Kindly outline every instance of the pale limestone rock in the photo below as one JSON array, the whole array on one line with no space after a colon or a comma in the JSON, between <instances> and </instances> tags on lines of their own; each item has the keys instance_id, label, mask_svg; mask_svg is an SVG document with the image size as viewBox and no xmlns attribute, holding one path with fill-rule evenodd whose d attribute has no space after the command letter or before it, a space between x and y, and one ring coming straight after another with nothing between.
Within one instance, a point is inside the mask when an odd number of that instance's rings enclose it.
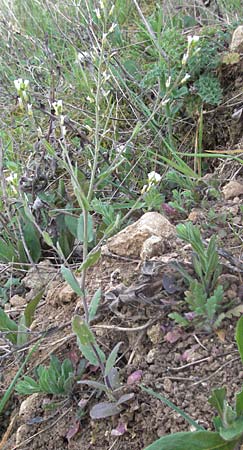
<instances>
[{"instance_id":1,"label":"pale limestone rock","mask_svg":"<svg viewBox=\"0 0 243 450\"><path fill-rule=\"evenodd\" d=\"M30 427L28 425L24 424L17 429L16 434L15 442L17 446L22 444L21 443L27 438L29 431Z\"/></svg>"},{"instance_id":2,"label":"pale limestone rock","mask_svg":"<svg viewBox=\"0 0 243 450\"><path fill-rule=\"evenodd\" d=\"M26 303L26 299L16 294L17 295L12 296L9 301L11 305L12 306L17 307L21 307L25 306L27 302Z\"/></svg>"},{"instance_id":3,"label":"pale limestone rock","mask_svg":"<svg viewBox=\"0 0 243 450\"><path fill-rule=\"evenodd\" d=\"M223 192L223 194L226 200L239 196L243 194L243 184L237 181L231 181L225 185L222 190Z\"/></svg>"},{"instance_id":4,"label":"pale limestone rock","mask_svg":"<svg viewBox=\"0 0 243 450\"><path fill-rule=\"evenodd\" d=\"M140 253L140 256L142 260L147 260L153 258L151 257L162 255L165 250L164 240L160 237L153 235L147 239L143 242L142 249Z\"/></svg>"},{"instance_id":5,"label":"pale limestone rock","mask_svg":"<svg viewBox=\"0 0 243 450\"><path fill-rule=\"evenodd\" d=\"M147 334L151 342L156 345L156 344L160 343L163 339L163 335L162 333L160 324L156 324L147 330Z\"/></svg>"},{"instance_id":6,"label":"pale limestone rock","mask_svg":"<svg viewBox=\"0 0 243 450\"><path fill-rule=\"evenodd\" d=\"M155 256L154 253L157 245L157 251L160 256L163 251L169 238L175 237L175 227L164 216L157 212L147 212L140 219L131 225L130 225L107 241L107 246L109 251L121 256L138 257L143 257L147 253ZM148 244L144 244L147 239L152 238ZM161 238L159 240L155 238Z\"/></svg>"},{"instance_id":7,"label":"pale limestone rock","mask_svg":"<svg viewBox=\"0 0 243 450\"><path fill-rule=\"evenodd\" d=\"M37 268L33 267L30 269L23 280L23 282L24 286L36 292L40 291L44 286L45 288L47 284L52 280L55 275L56 271L54 266L47 260L44 260L38 264Z\"/></svg>"},{"instance_id":8,"label":"pale limestone rock","mask_svg":"<svg viewBox=\"0 0 243 450\"><path fill-rule=\"evenodd\" d=\"M46 297L46 303L52 304L53 305L57 305L69 303L77 300L78 297L71 287L67 282L61 283L59 282L61 281L55 281L50 284ZM77 280L80 281L79 277Z\"/></svg>"},{"instance_id":9,"label":"pale limestone rock","mask_svg":"<svg viewBox=\"0 0 243 450\"><path fill-rule=\"evenodd\" d=\"M242 53L243 51L243 26L241 25L240 24L235 30L233 34L232 39L230 46L230 51L234 51L240 53Z\"/></svg>"},{"instance_id":10,"label":"pale limestone rock","mask_svg":"<svg viewBox=\"0 0 243 450\"><path fill-rule=\"evenodd\" d=\"M36 408L40 407L40 404L42 401L41 397L39 393L35 393L29 396L21 403L19 411L19 415L22 419L23 417L25 421L31 418L33 413L36 409Z\"/></svg>"}]
</instances>

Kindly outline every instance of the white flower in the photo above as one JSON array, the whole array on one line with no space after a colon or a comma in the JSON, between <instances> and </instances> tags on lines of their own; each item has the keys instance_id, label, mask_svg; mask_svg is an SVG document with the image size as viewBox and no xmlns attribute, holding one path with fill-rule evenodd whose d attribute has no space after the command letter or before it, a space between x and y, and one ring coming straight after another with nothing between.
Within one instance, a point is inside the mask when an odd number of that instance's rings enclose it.
<instances>
[{"instance_id":1,"label":"white flower","mask_svg":"<svg viewBox=\"0 0 243 450\"><path fill-rule=\"evenodd\" d=\"M149 184L157 184L161 181L162 177L157 172L153 171L148 174L148 178Z\"/></svg>"},{"instance_id":2,"label":"white flower","mask_svg":"<svg viewBox=\"0 0 243 450\"><path fill-rule=\"evenodd\" d=\"M169 77L166 81L165 86L166 84L166 88L169 88L171 83L171 76L169 76Z\"/></svg>"},{"instance_id":3,"label":"white flower","mask_svg":"<svg viewBox=\"0 0 243 450\"><path fill-rule=\"evenodd\" d=\"M98 19L101 19L100 9L98 8L97 8L94 10Z\"/></svg>"},{"instance_id":4,"label":"white flower","mask_svg":"<svg viewBox=\"0 0 243 450\"><path fill-rule=\"evenodd\" d=\"M107 34L108 34L112 33L115 29L117 25L118 24L112 23L111 27L109 29Z\"/></svg>"},{"instance_id":5,"label":"white flower","mask_svg":"<svg viewBox=\"0 0 243 450\"><path fill-rule=\"evenodd\" d=\"M186 65L189 55L189 52L188 52L184 54L182 60L182 65Z\"/></svg>"},{"instance_id":6,"label":"white flower","mask_svg":"<svg viewBox=\"0 0 243 450\"><path fill-rule=\"evenodd\" d=\"M113 11L114 11L115 5L113 4L110 10L108 15L110 15L108 16L112 15Z\"/></svg>"},{"instance_id":7,"label":"white flower","mask_svg":"<svg viewBox=\"0 0 243 450\"><path fill-rule=\"evenodd\" d=\"M63 139L66 135L67 131L67 130L65 126L63 125L61 125L60 130L61 128L61 133Z\"/></svg>"},{"instance_id":8,"label":"white flower","mask_svg":"<svg viewBox=\"0 0 243 450\"><path fill-rule=\"evenodd\" d=\"M195 44L199 41L200 37L195 35L194 36L190 36L190 34L187 39L188 39L188 47L189 47L193 44Z\"/></svg>"},{"instance_id":9,"label":"white flower","mask_svg":"<svg viewBox=\"0 0 243 450\"><path fill-rule=\"evenodd\" d=\"M110 75L105 71L103 73L104 81L108 81L110 79Z\"/></svg>"},{"instance_id":10,"label":"white flower","mask_svg":"<svg viewBox=\"0 0 243 450\"><path fill-rule=\"evenodd\" d=\"M23 85L24 83L24 89L27 90L29 86L29 80L24 80Z\"/></svg>"},{"instance_id":11,"label":"white flower","mask_svg":"<svg viewBox=\"0 0 243 450\"><path fill-rule=\"evenodd\" d=\"M55 116L56 114L57 116L62 114L63 109L63 105L62 100L58 100L57 102L52 103L52 106L55 112Z\"/></svg>"},{"instance_id":12,"label":"white flower","mask_svg":"<svg viewBox=\"0 0 243 450\"><path fill-rule=\"evenodd\" d=\"M100 3L100 7L103 11L105 7L103 0L100 0L99 5Z\"/></svg>"},{"instance_id":13,"label":"white flower","mask_svg":"<svg viewBox=\"0 0 243 450\"><path fill-rule=\"evenodd\" d=\"M85 52L80 53L82 52L78 52L77 57L77 58L76 62L80 62L81 63L86 60L89 59L90 54L88 53L90 52L83 51Z\"/></svg>"},{"instance_id":14,"label":"white flower","mask_svg":"<svg viewBox=\"0 0 243 450\"><path fill-rule=\"evenodd\" d=\"M21 78L14 80L14 84L17 91L19 91L21 88L23 81L23 79Z\"/></svg>"},{"instance_id":15,"label":"white flower","mask_svg":"<svg viewBox=\"0 0 243 450\"><path fill-rule=\"evenodd\" d=\"M94 99L92 97L88 96L86 98L89 103L94 103Z\"/></svg>"},{"instance_id":16,"label":"white flower","mask_svg":"<svg viewBox=\"0 0 243 450\"><path fill-rule=\"evenodd\" d=\"M24 108L23 101L21 97L18 97L18 103L21 110L25 109Z\"/></svg>"},{"instance_id":17,"label":"white flower","mask_svg":"<svg viewBox=\"0 0 243 450\"><path fill-rule=\"evenodd\" d=\"M25 101L27 102L28 100L28 96L25 90L22 91L22 96Z\"/></svg>"},{"instance_id":18,"label":"white flower","mask_svg":"<svg viewBox=\"0 0 243 450\"><path fill-rule=\"evenodd\" d=\"M33 116L32 104L27 104L27 111L29 116Z\"/></svg>"},{"instance_id":19,"label":"white flower","mask_svg":"<svg viewBox=\"0 0 243 450\"><path fill-rule=\"evenodd\" d=\"M190 79L191 76L187 73L186 74L182 80L181 80L180 84L186 83L185 82L189 79Z\"/></svg>"},{"instance_id":20,"label":"white flower","mask_svg":"<svg viewBox=\"0 0 243 450\"><path fill-rule=\"evenodd\" d=\"M142 194L146 193L149 189L148 190L148 185L144 185L141 191L141 195Z\"/></svg>"}]
</instances>

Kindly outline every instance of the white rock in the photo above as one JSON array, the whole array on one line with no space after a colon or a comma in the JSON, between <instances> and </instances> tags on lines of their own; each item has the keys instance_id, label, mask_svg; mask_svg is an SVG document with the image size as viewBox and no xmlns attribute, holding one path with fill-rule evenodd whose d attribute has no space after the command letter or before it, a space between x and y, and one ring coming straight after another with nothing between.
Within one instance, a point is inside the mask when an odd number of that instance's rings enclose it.
<instances>
[{"instance_id":1,"label":"white rock","mask_svg":"<svg viewBox=\"0 0 243 450\"><path fill-rule=\"evenodd\" d=\"M235 51L240 53L243 52L243 26L241 25L235 29L235 30L233 34L232 39L230 46L230 51Z\"/></svg>"},{"instance_id":2,"label":"white rock","mask_svg":"<svg viewBox=\"0 0 243 450\"><path fill-rule=\"evenodd\" d=\"M147 239L153 237L149 245L145 244L145 248L150 246L152 252L153 254L153 247L159 244L159 248L163 251L163 247L170 238L176 235L175 228L164 216L157 212L147 212L140 219L117 234L109 239L108 238L107 244L108 250L111 252L121 256L137 257L144 256L144 250L143 245ZM160 238L162 240L155 239L154 237Z\"/></svg>"},{"instance_id":3,"label":"white rock","mask_svg":"<svg viewBox=\"0 0 243 450\"><path fill-rule=\"evenodd\" d=\"M21 307L27 304L26 299L16 294L17 295L12 296L9 301L11 305L17 307Z\"/></svg>"},{"instance_id":4,"label":"white rock","mask_svg":"<svg viewBox=\"0 0 243 450\"><path fill-rule=\"evenodd\" d=\"M222 190L223 192L223 194L226 200L239 196L243 194L243 184L237 181L231 181L225 185Z\"/></svg>"}]
</instances>

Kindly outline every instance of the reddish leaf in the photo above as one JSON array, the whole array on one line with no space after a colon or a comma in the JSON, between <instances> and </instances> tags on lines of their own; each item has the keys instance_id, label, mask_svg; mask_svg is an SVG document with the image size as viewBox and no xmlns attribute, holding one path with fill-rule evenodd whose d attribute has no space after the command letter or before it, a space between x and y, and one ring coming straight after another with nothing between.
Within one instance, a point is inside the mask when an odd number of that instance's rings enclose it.
<instances>
[{"instance_id":1,"label":"reddish leaf","mask_svg":"<svg viewBox=\"0 0 243 450\"><path fill-rule=\"evenodd\" d=\"M138 382L140 382L142 375L142 370L138 370L136 371L129 375L129 376L127 380L127 384L130 385L134 384Z\"/></svg>"},{"instance_id":2,"label":"reddish leaf","mask_svg":"<svg viewBox=\"0 0 243 450\"><path fill-rule=\"evenodd\" d=\"M119 422L116 428L111 431L111 435L114 436L122 436L127 430L127 425L125 423Z\"/></svg>"},{"instance_id":3,"label":"reddish leaf","mask_svg":"<svg viewBox=\"0 0 243 450\"><path fill-rule=\"evenodd\" d=\"M80 421L78 420L76 420L74 424L70 427L66 435L67 436L65 436L68 441L69 443L71 439L77 434L80 429Z\"/></svg>"},{"instance_id":4,"label":"reddish leaf","mask_svg":"<svg viewBox=\"0 0 243 450\"><path fill-rule=\"evenodd\" d=\"M168 342L172 344L176 342L182 337L183 333L183 332L180 327L176 327L172 329L174 330L169 331L164 337L164 339Z\"/></svg>"}]
</instances>

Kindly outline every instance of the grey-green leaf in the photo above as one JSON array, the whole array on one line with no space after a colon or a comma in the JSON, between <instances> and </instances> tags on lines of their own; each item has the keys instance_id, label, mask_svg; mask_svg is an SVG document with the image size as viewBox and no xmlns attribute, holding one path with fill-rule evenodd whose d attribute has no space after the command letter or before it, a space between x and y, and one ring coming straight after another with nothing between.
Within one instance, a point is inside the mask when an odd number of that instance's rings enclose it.
<instances>
[{"instance_id":1,"label":"grey-green leaf","mask_svg":"<svg viewBox=\"0 0 243 450\"><path fill-rule=\"evenodd\" d=\"M147 450L233 450L235 447L237 441L227 442L220 437L219 433L207 431L198 431L194 432L183 432L177 433L162 437L144 449Z\"/></svg>"},{"instance_id":2,"label":"grey-green leaf","mask_svg":"<svg viewBox=\"0 0 243 450\"><path fill-rule=\"evenodd\" d=\"M118 352L120 347L122 343L123 342L119 342L113 349L110 354L107 360L105 368L105 376L107 376L110 372L113 367L114 367L117 357Z\"/></svg>"},{"instance_id":3,"label":"grey-green leaf","mask_svg":"<svg viewBox=\"0 0 243 450\"><path fill-rule=\"evenodd\" d=\"M75 293L79 296L81 296L83 295L77 279L71 270L62 265L61 268L61 273L63 277L71 287Z\"/></svg>"},{"instance_id":4,"label":"grey-green leaf","mask_svg":"<svg viewBox=\"0 0 243 450\"><path fill-rule=\"evenodd\" d=\"M236 332L236 340L238 348L240 355L242 363L243 361L243 316L241 316L237 323Z\"/></svg>"}]
</instances>

